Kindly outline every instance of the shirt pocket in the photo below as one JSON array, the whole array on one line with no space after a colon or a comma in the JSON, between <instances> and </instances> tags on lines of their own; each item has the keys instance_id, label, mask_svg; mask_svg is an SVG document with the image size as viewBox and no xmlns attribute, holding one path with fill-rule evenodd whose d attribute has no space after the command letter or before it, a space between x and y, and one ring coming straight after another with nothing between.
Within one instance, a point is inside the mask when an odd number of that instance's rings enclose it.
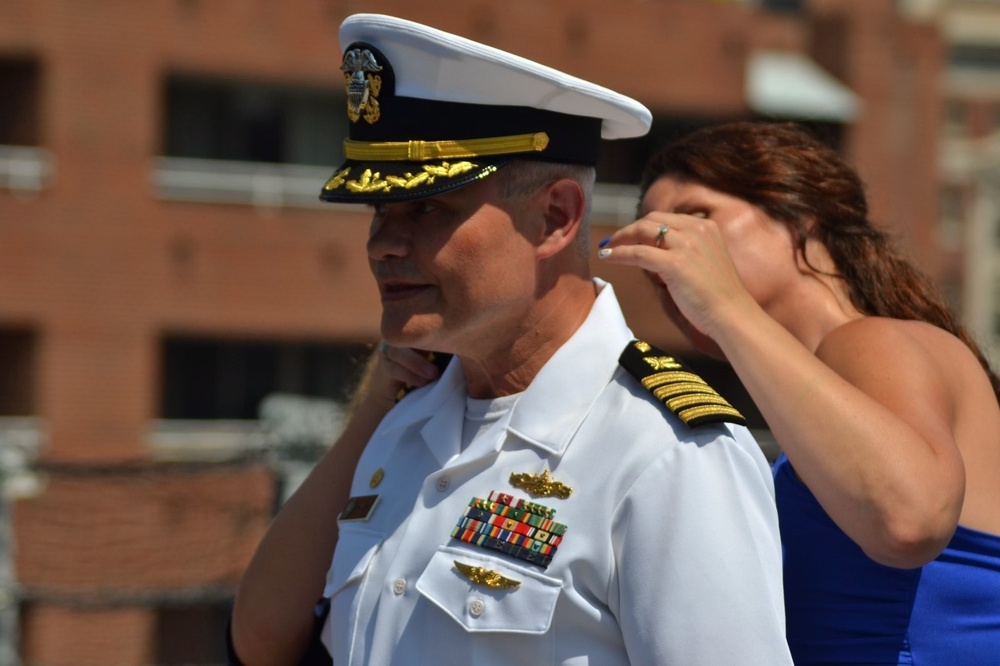
<instances>
[{"instance_id":1,"label":"shirt pocket","mask_svg":"<svg viewBox=\"0 0 1000 666\"><path fill-rule=\"evenodd\" d=\"M383 534L362 528L345 527L342 523L332 566L328 572L324 596L330 599L343 589L363 578L372 560L378 551L384 538Z\"/></svg>"},{"instance_id":2,"label":"shirt pocket","mask_svg":"<svg viewBox=\"0 0 1000 666\"><path fill-rule=\"evenodd\" d=\"M468 632L501 632L527 634L544 634L549 630L562 586L562 581L510 562L490 557L486 552L480 554L470 550L440 546L416 583L416 588L422 596L437 606ZM516 587L490 587L484 584L474 583L459 572L456 562L489 570L509 581L517 581Z\"/></svg>"}]
</instances>

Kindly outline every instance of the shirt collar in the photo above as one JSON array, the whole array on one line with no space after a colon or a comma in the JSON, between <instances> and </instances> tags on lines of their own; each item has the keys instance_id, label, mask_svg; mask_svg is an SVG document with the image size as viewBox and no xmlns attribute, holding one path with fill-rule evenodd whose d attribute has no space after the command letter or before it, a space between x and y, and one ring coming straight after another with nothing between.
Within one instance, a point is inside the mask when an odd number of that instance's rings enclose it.
<instances>
[{"instance_id":1,"label":"shirt collar","mask_svg":"<svg viewBox=\"0 0 1000 666\"><path fill-rule=\"evenodd\" d=\"M618 368L618 357L633 335L626 323L611 285L597 278L593 278L598 295L587 317L575 333L553 354L505 417L507 432L532 445L554 454L561 454L571 440L581 422ZM413 392L400 407L390 411L377 431L383 433L427 420L421 431L427 445L442 464L456 453L460 438L466 386L460 363L452 361L437 382Z\"/></svg>"},{"instance_id":2,"label":"shirt collar","mask_svg":"<svg viewBox=\"0 0 1000 666\"><path fill-rule=\"evenodd\" d=\"M572 439L579 425L618 368L618 356L633 336L625 321L611 285L595 277L595 286L600 292L588 316L580 327L567 342L560 347L538 373L510 413L508 431L525 441L554 454L561 454Z\"/></svg>"}]
</instances>

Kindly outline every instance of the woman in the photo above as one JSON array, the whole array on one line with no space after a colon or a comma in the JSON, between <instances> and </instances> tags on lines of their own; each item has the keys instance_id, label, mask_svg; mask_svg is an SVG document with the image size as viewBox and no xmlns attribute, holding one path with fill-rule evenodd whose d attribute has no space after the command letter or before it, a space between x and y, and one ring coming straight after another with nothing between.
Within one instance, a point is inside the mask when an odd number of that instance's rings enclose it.
<instances>
[{"instance_id":1,"label":"woman","mask_svg":"<svg viewBox=\"0 0 1000 666\"><path fill-rule=\"evenodd\" d=\"M799 128L788 124L734 123L697 131L666 147L648 163L641 185L640 219L604 241L598 255L604 262L642 267L658 285L665 310L699 350L729 360L784 451L774 470L785 557L785 585L788 638L796 663L935 664L1000 664L1000 383L978 348L923 277L892 249L886 235L869 222L862 182L837 154Z\"/></svg>"},{"instance_id":2,"label":"woman","mask_svg":"<svg viewBox=\"0 0 1000 666\"><path fill-rule=\"evenodd\" d=\"M390 348L383 340L377 353L371 355L350 408L346 426L337 441L320 460L271 523L240 583L231 616L226 628L226 643L229 665L248 666L293 663L303 666L322 666L332 661L318 638L328 608L319 599L338 537L337 507L346 506L351 479L365 444L385 415L410 387L422 385L439 377L440 368L415 350Z\"/></svg>"}]
</instances>

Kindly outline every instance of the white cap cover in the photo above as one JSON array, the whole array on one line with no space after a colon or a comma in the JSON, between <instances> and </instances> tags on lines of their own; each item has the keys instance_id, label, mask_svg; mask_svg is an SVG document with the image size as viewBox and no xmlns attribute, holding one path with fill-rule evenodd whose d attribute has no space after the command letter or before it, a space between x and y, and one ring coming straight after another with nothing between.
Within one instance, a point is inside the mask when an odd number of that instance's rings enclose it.
<instances>
[{"instance_id":1,"label":"white cap cover","mask_svg":"<svg viewBox=\"0 0 1000 666\"><path fill-rule=\"evenodd\" d=\"M587 164L597 164L601 140L635 137L647 133L651 123L650 111L637 101L603 87L509 53L414 22L377 14L356 14L345 19L340 30L350 126L345 148L346 161L325 186L320 198L330 201L365 202L413 199L456 188L483 177L514 159Z\"/></svg>"}]
</instances>

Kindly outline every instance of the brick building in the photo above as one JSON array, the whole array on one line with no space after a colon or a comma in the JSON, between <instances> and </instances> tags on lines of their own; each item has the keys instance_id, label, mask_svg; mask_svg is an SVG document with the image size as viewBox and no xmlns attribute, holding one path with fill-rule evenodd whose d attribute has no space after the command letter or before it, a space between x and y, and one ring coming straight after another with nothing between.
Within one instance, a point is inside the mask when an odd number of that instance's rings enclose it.
<instances>
[{"instance_id":1,"label":"brick building","mask_svg":"<svg viewBox=\"0 0 1000 666\"><path fill-rule=\"evenodd\" d=\"M942 151L941 240L952 262L946 285L953 285L954 300L960 304L964 321L996 363L1000 361L1000 172L998 158L1000 147L1000 5L965 0L925 2L922 15L938 24L950 51L944 85L945 115Z\"/></svg>"},{"instance_id":2,"label":"brick building","mask_svg":"<svg viewBox=\"0 0 1000 666\"><path fill-rule=\"evenodd\" d=\"M264 415L263 397L293 393L329 403L290 399L296 414L310 419L345 400L358 364L377 335L378 301L364 255L367 210L317 204L318 190L340 157L343 118L337 28L344 16L361 10L396 14L495 45L619 90L645 102L656 115L651 137L610 146L600 172L594 238L631 219L639 166L656 144L711 120L765 116L805 119L843 149L870 184L874 218L897 230L916 259L936 277L946 278L951 265L937 243L937 152L943 48L935 26L902 17L891 0L727 1L719 0L523 0L462 2L210 0L7 0L0 3L0 453L0 479L7 490L0 521L13 514L10 533L0 532L0 636L0 663L67 665L221 663L220 627L237 581L289 481L316 452L316 433L336 431L325 421L300 438ZM664 347L689 350L650 301L651 291L639 275L594 267L614 283L635 331ZM705 372L739 392L724 368L693 358Z\"/></svg>"}]
</instances>

